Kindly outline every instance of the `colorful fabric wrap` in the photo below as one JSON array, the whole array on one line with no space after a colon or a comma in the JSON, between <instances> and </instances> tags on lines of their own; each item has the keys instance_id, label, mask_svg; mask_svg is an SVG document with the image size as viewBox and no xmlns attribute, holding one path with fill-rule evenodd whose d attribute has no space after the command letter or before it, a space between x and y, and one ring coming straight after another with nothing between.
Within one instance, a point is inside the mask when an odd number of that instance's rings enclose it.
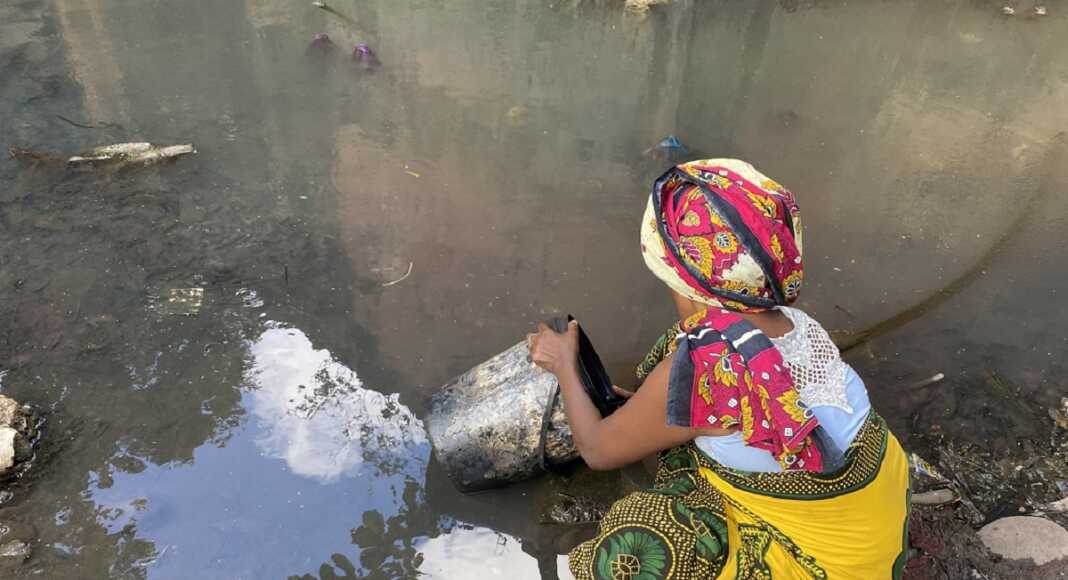
<instances>
[{"instance_id":1,"label":"colorful fabric wrap","mask_svg":"<svg viewBox=\"0 0 1068 580\"><path fill-rule=\"evenodd\" d=\"M814 438L819 423L801 399L780 353L762 332L736 314L722 309L714 313L709 309L683 322L672 362L668 390L668 425L703 426L722 428L739 428L747 445L771 452L785 470L823 471L825 451L829 451L838 466L841 450L832 449L829 437Z\"/></svg>"},{"instance_id":2,"label":"colorful fabric wrap","mask_svg":"<svg viewBox=\"0 0 1068 580\"><path fill-rule=\"evenodd\" d=\"M742 161L727 158L691 162L674 167L656 181L642 223L641 246L644 259L650 270L676 292L696 302L742 312L756 312L793 303L799 295L803 278L801 219L799 209L791 192Z\"/></svg>"},{"instance_id":3,"label":"colorful fabric wrap","mask_svg":"<svg viewBox=\"0 0 1068 580\"><path fill-rule=\"evenodd\" d=\"M837 466L841 451L828 448L817 421L801 399L781 355L762 332L733 311L757 312L794 302L799 292L803 273L800 238L800 213L792 194L744 162L733 160L704 160L678 165L656 181L642 225L642 251L649 269L675 291L709 307L681 324L669 382L667 421L673 426L739 428L746 444L771 452L785 470L819 471ZM824 450L833 453L832 465L824 466Z\"/></svg>"},{"instance_id":4,"label":"colorful fabric wrap","mask_svg":"<svg viewBox=\"0 0 1068 580\"><path fill-rule=\"evenodd\" d=\"M651 490L634 492L614 504L606 515L596 537L577 546L569 555L569 569L577 580L659 580L807 578L868 580L874 578L900 579L907 559L909 482L908 461L899 444L880 417L872 412L845 454L843 466L831 473L800 471L754 474L731 470L711 460L692 443L660 453L656 482ZM642 367L652 367L670 353L669 342L660 341Z\"/></svg>"}]
</instances>

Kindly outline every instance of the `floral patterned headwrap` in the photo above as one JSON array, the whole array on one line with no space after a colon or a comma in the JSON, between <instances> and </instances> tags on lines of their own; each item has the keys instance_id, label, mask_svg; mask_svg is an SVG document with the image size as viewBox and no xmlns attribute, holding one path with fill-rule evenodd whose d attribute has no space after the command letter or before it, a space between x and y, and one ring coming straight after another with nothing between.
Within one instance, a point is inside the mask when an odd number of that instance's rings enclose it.
<instances>
[{"instance_id":1,"label":"floral patterned headwrap","mask_svg":"<svg viewBox=\"0 0 1068 580\"><path fill-rule=\"evenodd\" d=\"M792 194L741 160L717 159L690 162L673 168L656 181L642 224L642 252L651 271L677 293L709 307L680 323L669 381L667 420L672 426L738 428L746 444L771 452L785 470L821 471L836 465L841 451L834 450L825 466L824 455L829 443L811 410L803 403L780 353L761 331L736 312L758 312L790 304L798 297L803 276L799 211Z\"/></svg>"},{"instance_id":2,"label":"floral patterned headwrap","mask_svg":"<svg viewBox=\"0 0 1068 580\"><path fill-rule=\"evenodd\" d=\"M677 166L657 180L643 219L641 238L643 255L650 270L676 292L696 302L743 312L755 312L793 303L800 292L803 276L800 212L792 194L745 162L731 159L714 159L691 162Z\"/></svg>"}]
</instances>

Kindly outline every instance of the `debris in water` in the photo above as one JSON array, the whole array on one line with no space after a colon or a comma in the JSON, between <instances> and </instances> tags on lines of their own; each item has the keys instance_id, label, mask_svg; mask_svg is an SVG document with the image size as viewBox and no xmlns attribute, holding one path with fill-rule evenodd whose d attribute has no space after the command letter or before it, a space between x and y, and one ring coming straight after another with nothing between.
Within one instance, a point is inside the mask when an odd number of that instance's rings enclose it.
<instances>
[{"instance_id":1,"label":"debris in water","mask_svg":"<svg viewBox=\"0 0 1068 580\"><path fill-rule=\"evenodd\" d=\"M340 12L334 8L319 0L317 0L312 3L313 6L323 10L341 19L351 26L355 26L355 21L350 17Z\"/></svg>"},{"instance_id":2,"label":"debris in water","mask_svg":"<svg viewBox=\"0 0 1068 580\"><path fill-rule=\"evenodd\" d=\"M1040 5L1036 5L1034 8L1034 16L1047 16L1047 7Z\"/></svg>"},{"instance_id":3,"label":"debris in water","mask_svg":"<svg viewBox=\"0 0 1068 580\"><path fill-rule=\"evenodd\" d=\"M669 135L669 136L661 140L655 147L661 150L676 152L676 151L682 154L688 153L688 150L677 137L673 135Z\"/></svg>"},{"instance_id":4,"label":"debris in water","mask_svg":"<svg viewBox=\"0 0 1068 580\"><path fill-rule=\"evenodd\" d=\"M669 3L670 0L626 0L625 5L625 9L632 12L640 14L644 14L649 11L651 6Z\"/></svg>"},{"instance_id":5,"label":"debris in water","mask_svg":"<svg viewBox=\"0 0 1068 580\"><path fill-rule=\"evenodd\" d=\"M360 43L355 45L352 55L352 60L362 63L367 69L374 69L381 66L381 62L374 51L365 43Z\"/></svg>"},{"instance_id":6,"label":"debris in water","mask_svg":"<svg viewBox=\"0 0 1068 580\"><path fill-rule=\"evenodd\" d=\"M115 123L106 122L86 123L80 123L61 115L56 114L56 117L61 120L73 126L88 129L123 128L121 126Z\"/></svg>"},{"instance_id":7,"label":"debris in water","mask_svg":"<svg viewBox=\"0 0 1068 580\"><path fill-rule=\"evenodd\" d=\"M647 149L643 152L643 156L656 159L660 161L667 161L674 162L681 157L689 154L689 150L675 135L669 135L661 140L654 146Z\"/></svg>"},{"instance_id":8,"label":"debris in water","mask_svg":"<svg viewBox=\"0 0 1068 580\"><path fill-rule=\"evenodd\" d=\"M1013 7L1009 6L1005 6L1001 9L1003 14L1008 16L1012 16L1016 14L1016 10Z\"/></svg>"},{"instance_id":9,"label":"debris in water","mask_svg":"<svg viewBox=\"0 0 1068 580\"><path fill-rule=\"evenodd\" d=\"M192 144L187 144L159 147L147 142L133 142L104 146L95 148L86 153L68 158L67 162L69 166L92 165L106 163L141 164L147 165L197 152Z\"/></svg>"},{"instance_id":10,"label":"debris in water","mask_svg":"<svg viewBox=\"0 0 1068 580\"><path fill-rule=\"evenodd\" d=\"M42 162L61 162L62 158L51 154L43 153L28 149L14 147L10 147L8 151L11 158L37 163Z\"/></svg>"},{"instance_id":11,"label":"debris in water","mask_svg":"<svg viewBox=\"0 0 1068 580\"><path fill-rule=\"evenodd\" d=\"M915 390L919 389L924 388L942 381L946 376L942 373L938 373L928 378L913 384L910 388Z\"/></svg>"},{"instance_id":12,"label":"debris in water","mask_svg":"<svg viewBox=\"0 0 1068 580\"><path fill-rule=\"evenodd\" d=\"M414 262L410 262L407 271L404 275L397 279L383 284L384 288L398 284L408 278L411 274L414 266Z\"/></svg>"},{"instance_id":13,"label":"debris in water","mask_svg":"<svg viewBox=\"0 0 1068 580\"><path fill-rule=\"evenodd\" d=\"M119 166L140 165L149 165L197 152L192 144L187 144L159 147L147 142L131 142L98 147L84 153L66 158L65 163L70 167L109 165ZM35 162L63 162L63 156L15 147L9 149L9 153L12 158L28 160Z\"/></svg>"},{"instance_id":14,"label":"debris in water","mask_svg":"<svg viewBox=\"0 0 1068 580\"><path fill-rule=\"evenodd\" d=\"M203 303L203 288L196 287L192 288L177 288L168 290L161 296L152 296L149 300L149 307L163 314L170 315L176 315L195 316L199 313Z\"/></svg>"},{"instance_id":15,"label":"debris in water","mask_svg":"<svg viewBox=\"0 0 1068 580\"><path fill-rule=\"evenodd\" d=\"M306 55L317 56L324 56L333 52L336 48L335 44L326 33L317 33L309 44L306 50Z\"/></svg>"},{"instance_id":16,"label":"debris in water","mask_svg":"<svg viewBox=\"0 0 1068 580\"><path fill-rule=\"evenodd\" d=\"M518 104L513 106L507 111L506 116L507 120L513 125L517 126L525 124L530 110L524 105Z\"/></svg>"}]
</instances>

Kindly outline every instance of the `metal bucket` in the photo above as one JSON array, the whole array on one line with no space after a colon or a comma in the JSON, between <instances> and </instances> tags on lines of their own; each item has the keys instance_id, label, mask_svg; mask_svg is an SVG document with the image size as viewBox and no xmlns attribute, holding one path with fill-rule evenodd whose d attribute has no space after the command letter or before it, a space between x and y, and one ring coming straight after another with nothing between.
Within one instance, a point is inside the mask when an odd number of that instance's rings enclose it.
<instances>
[{"instance_id":1,"label":"metal bucket","mask_svg":"<svg viewBox=\"0 0 1068 580\"><path fill-rule=\"evenodd\" d=\"M437 458L458 488L466 492L482 490L528 479L555 465L566 463L578 457L564 411L556 378L530 362L526 343L519 343L467 372L443 387L433 398L428 428ZM611 383L589 339L579 328L579 369L586 391L603 415L608 414L624 402L611 391ZM561 317L547 323L559 332L565 331L570 317Z\"/></svg>"},{"instance_id":2,"label":"metal bucket","mask_svg":"<svg viewBox=\"0 0 1068 580\"><path fill-rule=\"evenodd\" d=\"M478 491L530 478L550 465L566 463L578 457L558 393L558 383L553 375L539 368L529 360L526 342L514 346L463 374L445 386L434 396L428 426L436 457L457 487L464 492Z\"/></svg>"}]
</instances>

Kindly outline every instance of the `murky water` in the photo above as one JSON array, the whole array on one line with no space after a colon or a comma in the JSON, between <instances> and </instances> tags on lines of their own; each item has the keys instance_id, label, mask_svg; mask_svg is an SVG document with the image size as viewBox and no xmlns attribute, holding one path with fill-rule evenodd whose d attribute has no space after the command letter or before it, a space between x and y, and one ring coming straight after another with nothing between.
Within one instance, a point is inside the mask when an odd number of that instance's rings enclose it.
<instances>
[{"instance_id":1,"label":"murky water","mask_svg":"<svg viewBox=\"0 0 1068 580\"><path fill-rule=\"evenodd\" d=\"M78 172L0 160L0 363L3 392L49 411L46 446L32 476L0 510L0 520L32 526L34 555L10 575L37 578L475 578L554 578L567 539L540 523L546 480L470 497L458 495L434 464L421 422L432 389L514 342L535 321L567 310L580 317L619 383L671 319L669 304L637 254L636 224L650 180L665 164L642 153L672 132L699 154L745 157L795 190L805 212L808 277L804 306L840 334L896 430L919 446L937 437L986 445L1005 458L1036 452L1051 430L1045 411L1063 392L1066 310L1060 306L1068 181L1068 58L1062 13L1010 19L979 2L674 2L642 19L607 1L376 1L332 4L352 22L304 3L215 1L182 5L106 0L26 0L0 5L0 144L69 153L114 141L195 142L198 155L146 170ZM166 306L174 290L203 288L202 304L181 314ZM369 42L384 64L370 71L349 58L355 42ZM325 54L305 48L322 31L338 46ZM939 371L948 378L932 387L908 387Z\"/></svg>"}]
</instances>

